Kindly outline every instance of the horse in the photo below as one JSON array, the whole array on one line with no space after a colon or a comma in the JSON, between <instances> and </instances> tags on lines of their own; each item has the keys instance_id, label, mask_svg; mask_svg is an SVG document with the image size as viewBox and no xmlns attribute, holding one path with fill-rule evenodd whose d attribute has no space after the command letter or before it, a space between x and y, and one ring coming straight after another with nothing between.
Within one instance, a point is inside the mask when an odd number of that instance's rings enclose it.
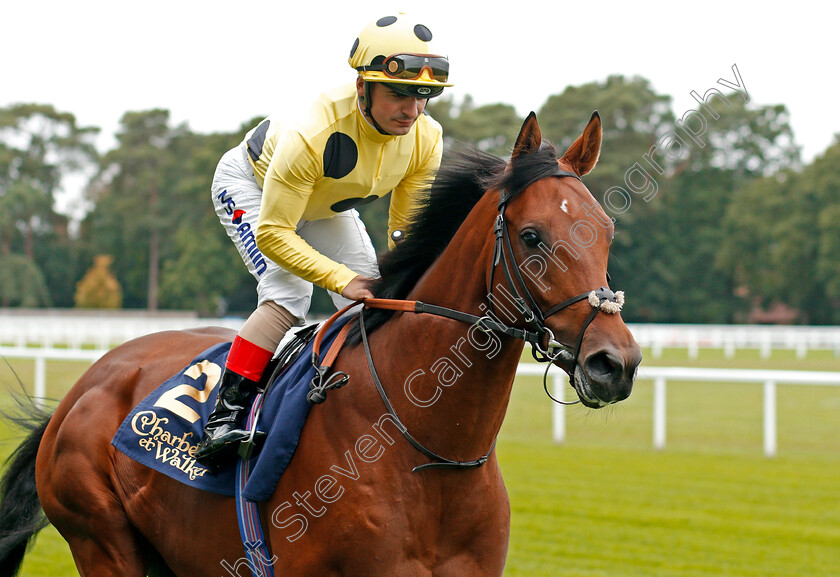
<instances>
[{"instance_id":1,"label":"horse","mask_svg":"<svg viewBox=\"0 0 840 577\"><path fill-rule=\"evenodd\" d=\"M608 289L607 260L615 226L580 179L595 167L601 150L601 120L596 112L561 158L543 137L534 112L525 120L508 161L474 150L445 161L404 240L380 260L381 276L370 286L375 297L429 305L366 311L349 336L333 368L350 376L349 385L330 391L326 402L312 406L293 458L268 501L258 504L271 558L264 559L283 574L303 576L396 575L419 576L500 576L505 565L510 529L510 506L494 447L508 404L517 367L527 340L541 360L566 371L581 403L596 409L625 399L631 391L642 352L619 314L624 296ZM198 491L129 459L109 444L117 429L135 405L202 351L234 336L229 330L209 328L151 334L111 349L80 378L52 413L32 423L32 431L14 455L4 479L0 526L0 575L15 575L29 541L44 524L41 510L67 541L80 574L85 577L186 576L248 574L232 497Z\"/></svg>"}]
</instances>

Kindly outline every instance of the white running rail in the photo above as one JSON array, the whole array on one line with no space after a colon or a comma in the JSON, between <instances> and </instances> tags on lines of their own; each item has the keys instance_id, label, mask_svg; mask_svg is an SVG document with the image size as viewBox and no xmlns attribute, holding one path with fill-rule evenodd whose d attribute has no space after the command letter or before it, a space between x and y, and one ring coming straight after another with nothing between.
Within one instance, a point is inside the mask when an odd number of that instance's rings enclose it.
<instances>
[{"instance_id":1,"label":"white running rail","mask_svg":"<svg viewBox=\"0 0 840 577\"><path fill-rule=\"evenodd\" d=\"M202 318L177 314L159 315L146 314L141 311L127 311L123 313L85 313L73 311L39 311L34 308L22 313L9 309L0 309L0 345L52 347L58 345L74 349L90 346L105 349L139 336L163 330L188 328L211 325L224 326L238 330L244 320L232 318ZM769 358L774 350L795 350L797 358L805 358L810 350L831 350L836 356L840 356L840 326L726 325L659 324L629 323L628 327L642 347L650 349L653 358L659 358L665 348L687 349L689 358L696 358L701 349L711 348L722 349L727 358L733 357L738 349L752 349L760 351L761 358Z\"/></svg>"},{"instance_id":2,"label":"white running rail","mask_svg":"<svg viewBox=\"0 0 840 577\"><path fill-rule=\"evenodd\" d=\"M666 389L668 381L751 383L763 384L763 426L764 454L770 458L777 454L777 423L776 386L780 384L787 385L840 386L840 372L772 370L728 369L674 367L649 367L643 366L639 368L638 379L654 381L653 407L653 445L655 449L664 449L666 442ZM35 363L34 396L37 400L44 399L46 390L46 360L69 360L94 362L108 351L100 350L18 347L0 347L0 357L33 359ZM553 440L557 443L564 443L566 435L565 405L553 404ZM568 385L568 376L560 371L554 371L551 375L554 397L564 401ZM528 376L542 376L545 370L543 366L532 363L522 363L517 370L517 375Z\"/></svg>"},{"instance_id":3,"label":"white running rail","mask_svg":"<svg viewBox=\"0 0 840 577\"><path fill-rule=\"evenodd\" d=\"M763 437L764 453L768 458L777 455L777 422L776 385L795 385L840 386L840 372L696 368L676 367L649 367L641 366L637 378L654 381L653 408L653 445L655 449L664 449L666 442L666 391L667 381L750 383L763 384ZM566 433L564 405L554 404L553 411L553 438L556 443L564 442ZM565 373L558 371L551 376L553 380L553 395L559 400L564 400L569 379ZM539 365L526 363L518 366L517 375L541 376L545 369Z\"/></svg>"}]
</instances>

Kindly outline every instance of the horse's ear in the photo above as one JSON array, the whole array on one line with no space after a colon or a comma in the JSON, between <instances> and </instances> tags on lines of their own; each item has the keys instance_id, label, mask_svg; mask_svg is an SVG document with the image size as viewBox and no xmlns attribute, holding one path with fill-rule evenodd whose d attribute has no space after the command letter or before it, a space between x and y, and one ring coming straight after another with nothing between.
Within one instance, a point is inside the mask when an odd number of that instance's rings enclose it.
<instances>
[{"instance_id":1,"label":"horse's ear","mask_svg":"<svg viewBox=\"0 0 840 577\"><path fill-rule=\"evenodd\" d=\"M525 154L533 153L539 150L542 140L541 131L536 119L536 114L532 111L525 120L515 143L511 157L513 159Z\"/></svg>"},{"instance_id":2,"label":"horse's ear","mask_svg":"<svg viewBox=\"0 0 840 577\"><path fill-rule=\"evenodd\" d=\"M597 162L600 154L602 131L600 117L596 110L592 115L582 134L575 140L562 157L561 161L567 162L580 177L592 171Z\"/></svg>"}]
</instances>

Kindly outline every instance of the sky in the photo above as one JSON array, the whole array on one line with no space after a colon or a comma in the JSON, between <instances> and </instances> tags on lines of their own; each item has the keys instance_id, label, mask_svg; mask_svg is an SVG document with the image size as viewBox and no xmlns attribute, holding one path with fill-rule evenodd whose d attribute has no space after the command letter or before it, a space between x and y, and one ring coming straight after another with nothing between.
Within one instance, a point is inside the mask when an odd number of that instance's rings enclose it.
<instances>
[{"instance_id":1,"label":"sky","mask_svg":"<svg viewBox=\"0 0 840 577\"><path fill-rule=\"evenodd\" d=\"M838 52L837 7L829 2L720 2L589 1L467 2L428 0L422 2L250 0L246 2L206 0L145 0L141 2L75 0L6 2L0 14L0 107L21 102L45 103L75 115L80 125L101 127L98 145L103 151L114 144L113 138L123 112L167 108L174 124L187 123L195 132L234 131L247 119L270 114L293 114L304 109L318 92L356 78L346 61L353 41L366 23L402 10L426 24L451 62L451 92L457 101L469 93L477 104L510 103L523 116L568 86L607 79L612 73L649 79L655 91L673 97L672 109L678 117L698 104L688 94L693 90L703 94L721 78L735 82L732 66L736 64L753 106L784 104L788 108L795 138L807 163L827 148L840 128L840 110L833 100L840 86L835 59Z\"/></svg>"}]
</instances>

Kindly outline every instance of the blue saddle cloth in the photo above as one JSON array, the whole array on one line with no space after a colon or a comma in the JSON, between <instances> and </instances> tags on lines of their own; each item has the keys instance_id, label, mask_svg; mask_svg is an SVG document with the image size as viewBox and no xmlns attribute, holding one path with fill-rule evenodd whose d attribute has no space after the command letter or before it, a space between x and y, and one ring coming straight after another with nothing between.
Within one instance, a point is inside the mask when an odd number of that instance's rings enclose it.
<instances>
[{"instance_id":1,"label":"blue saddle cloth","mask_svg":"<svg viewBox=\"0 0 840 577\"><path fill-rule=\"evenodd\" d=\"M236 463L220 470L209 469L196 462L193 455L203 434L204 424L212 411L218 392L218 384L231 344L226 342L214 346L201 353L181 371L166 381L134 408L121 425L112 440L112 445L127 456L180 482L199 489L234 496ZM282 373L270 388L264 401L258 429L267 433L263 448L256 457L243 495L253 501L265 501L270 498L279 479L292 458L311 405L306 399L315 370L311 362L312 341ZM352 317L346 316L337 320L324 337L321 350L326 351L339 331Z\"/></svg>"}]
</instances>

